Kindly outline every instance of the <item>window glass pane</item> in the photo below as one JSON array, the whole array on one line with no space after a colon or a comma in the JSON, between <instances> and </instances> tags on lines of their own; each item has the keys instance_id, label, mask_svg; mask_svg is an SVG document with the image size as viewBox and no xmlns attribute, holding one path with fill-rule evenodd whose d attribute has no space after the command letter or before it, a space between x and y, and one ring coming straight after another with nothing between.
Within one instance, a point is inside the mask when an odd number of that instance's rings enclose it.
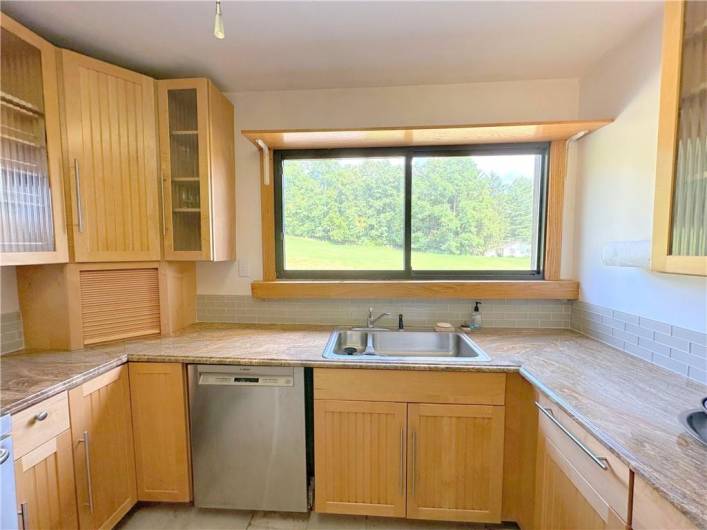
<instances>
[{"instance_id":1,"label":"window glass pane","mask_svg":"<svg viewBox=\"0 0 707 530\"><path fill-rule=\"evenodd\" d=\"M337 270L377 270L400 271L404 269L404 157L300 159L284 160L282 164L282 187L284 270L316 271Z\"/></svg>"},{"instance_id":2,"label":"window glass pane","mask_svg":"<svg viewBox=\"0 0 707 530\"><path fill-rule=\"evenodd\" d=\"M533 270L537 268L539 197L542 168L542 156L535 154L514 154L510 155L441 156L415 157L412 164L411 262L413 270Z\"/></svg>"}]
</instances>

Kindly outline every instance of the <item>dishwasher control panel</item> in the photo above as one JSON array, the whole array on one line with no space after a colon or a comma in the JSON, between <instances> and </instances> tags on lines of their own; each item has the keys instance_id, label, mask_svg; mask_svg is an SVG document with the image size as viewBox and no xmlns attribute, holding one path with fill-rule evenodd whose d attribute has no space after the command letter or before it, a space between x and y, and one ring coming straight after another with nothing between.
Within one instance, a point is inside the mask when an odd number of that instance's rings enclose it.
<instances>
[{"instance_id":1,"label":"dishwasher control panel","mask_svg":"<svg viewBox=\"0 0 707 530\"><path fill-rule=\"evenodd\" d=\"M252 386L289 387L294 386L294 378L291 376L265 376L254 374L241 374L210 372L203 372L199 374L199 385L220 385L243 386Z\"/></svg>"}]
</instances>

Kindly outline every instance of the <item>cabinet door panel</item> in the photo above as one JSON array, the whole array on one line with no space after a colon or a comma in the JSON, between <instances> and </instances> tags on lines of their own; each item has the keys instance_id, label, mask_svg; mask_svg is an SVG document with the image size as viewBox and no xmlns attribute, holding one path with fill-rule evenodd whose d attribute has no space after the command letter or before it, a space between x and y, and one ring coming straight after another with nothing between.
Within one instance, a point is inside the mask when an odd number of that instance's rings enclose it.
<instances>
[{"instance_id":1,"label":"cabinet door panel","mask_svg":"<svg viewBox=\"0 0 707 530\"><path fill-rule=\"evenodd\" d=\"M121 366L91 380L69 392L71 427L74 446L74 461L77 495L79 503L79 521L81 529L112 528L136 502L135 466L128 375L128 366Z\"/></svg>"},{"instance_id":2,"label":"cabinet door panel","mask_svg":"<svg viewBox=\"0 0 707 530\"><path fill-rule=\"evenodd\" d=\"M139 500L154 501L187 502L191 500L191 480L188 436L185 375L183 365L179 363L129 363L129 367L132 413L134 433L138 496Z\"/></svg>"},{"instance_id":3,"label":"cabinet door panel","mask_svg":"<svg viewBox=\"0 0 707 530\"><path fill-rule=\"evenodd\" d=\"M538 443L537 475L535 527L544 530L622 530L626 528L625 524L551 440L542 436Z\"/></svg>"},{"instance_id":4,"label":"cabinet door panel","mask_svg":"<svg viewBox=\"0 0 707 530\"><path fill-rule=\"evenodd\" d=\"M403 517L405 513L405 479L404 475L406 403L321 400L315 400L315 438L316 512Z\"/></svg>"},{"instance_id":5,"label":"cabinet door panel","mask_svg":"<svg viewBox=\"0 0 707 530\"><path fill-rule=\"evenodd\" d=\"M18 506L24 504L25 530L53 530L77 528L78 524L71 442L71 433L67 430L31 451L15 462L16 485Z\"/></svg>"},{"instance_id":6,"label":"cabinet door panel","mask_svg":"<svg viewBox=\"0 0 707 530\"><path fill-rule=\"evenodd\" d=\"M62 51L67 146L71 193L75 260L79 262L156 260L160 258L154 84L152 78L68 51Z\"/></svg>"},{"instance_id":7,"label":"cabinet door panel","mask_svg":"<svg viewBox=\"0 0 707 530\"><path fill-rule=\"evenodd\" d=\"M408 404L408 492L407 513L410 518L483 522L500 522L502 491L504 420L504 406Z\"/></svg>"}]
</instances>

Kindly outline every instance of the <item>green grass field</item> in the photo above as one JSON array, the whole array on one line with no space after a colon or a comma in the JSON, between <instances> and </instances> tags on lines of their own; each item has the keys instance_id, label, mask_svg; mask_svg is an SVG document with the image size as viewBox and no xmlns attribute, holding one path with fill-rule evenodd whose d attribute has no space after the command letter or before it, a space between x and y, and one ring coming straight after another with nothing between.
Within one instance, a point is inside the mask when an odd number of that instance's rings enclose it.
<instances>
[{"instance_id":1,"label":"green grass field","mask_svg":"<svg viewBox=\"0 0 707 530\"><path fill-rule=\"evenodd\" d=\"M379 246L343 245L301 237L285 236L285 269L290 270L369 270L373 268L377 270L403 270L403 254L402 250ZM452 255L412 251L412 268L419 270L526 270L530 268L530 258L510 257L489 257Z\"/></svg>"}]
</instances>

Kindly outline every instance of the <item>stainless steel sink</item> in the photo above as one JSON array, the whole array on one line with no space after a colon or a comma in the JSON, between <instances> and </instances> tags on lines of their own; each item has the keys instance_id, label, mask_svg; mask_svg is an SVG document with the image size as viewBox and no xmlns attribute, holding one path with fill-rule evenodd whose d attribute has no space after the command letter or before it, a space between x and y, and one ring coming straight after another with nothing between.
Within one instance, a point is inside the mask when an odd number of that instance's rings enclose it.
<instances>
[{"instance_id":1,"label":"stainless steel sink","mask_svg":"<svg viewBox=\"0 0 707 530\"><path fill-rule=\"evenodd\" d=\"M323 353L324 358L344 360L343 359L372 361L413 359L422 362L475 362L490 361L489 356L465 334L456 332L372 330L350 329L338 329L333 331Z\"/></svg>"},{"instance_id":2,"label":"stainless steel sink","mask_svg":"<svg viewBox=\"0 0 707 530\"><path fill-rule=\"evenodd\" d=\"M707 446L707 412L704 408L702 409L689 410L682 413L679 417L680 421L683 425L688 433L703 444Z\"/></svg>"}]
</instances>

